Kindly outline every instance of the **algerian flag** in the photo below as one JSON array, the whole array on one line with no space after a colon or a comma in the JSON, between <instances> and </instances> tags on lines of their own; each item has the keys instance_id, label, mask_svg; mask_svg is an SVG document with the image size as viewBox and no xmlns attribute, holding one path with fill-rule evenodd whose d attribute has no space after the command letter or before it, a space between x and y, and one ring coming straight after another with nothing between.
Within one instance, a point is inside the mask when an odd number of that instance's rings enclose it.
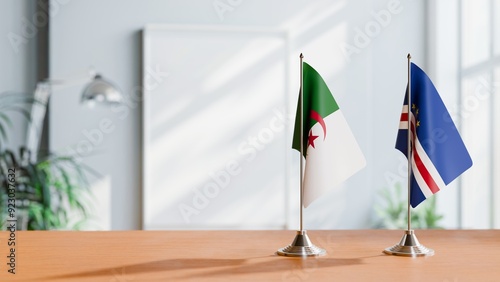
<instances>
[{"instance_id":1,"label":"algerian flag","mask_svg":"<svg viewBox=\"0 0 500 282\"><path fill-rule=\"evenodd\" d=\"M303 111L304 115L303 124L303 152L306 159L303 183L303 203L305 207L309 206L312 202L330 188L336 186L347 179L366 165L365 159L339 107L321 76L311 66L303 62ZM300 98L296 117L292 148L300 150Z\"/></svg>"}]
</instances>

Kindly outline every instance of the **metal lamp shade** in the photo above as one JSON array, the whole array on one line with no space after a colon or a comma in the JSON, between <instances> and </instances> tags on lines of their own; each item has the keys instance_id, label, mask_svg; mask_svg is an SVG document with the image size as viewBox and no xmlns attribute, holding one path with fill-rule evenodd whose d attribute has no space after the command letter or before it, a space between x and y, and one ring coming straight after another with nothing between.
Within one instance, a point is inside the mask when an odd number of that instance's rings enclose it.
<instances>
[{"instance_id":1,"label":"metal lamp shade","mask_svg":"<svg viewBox=\"0 0 500 282\"><path fill-rule=\"evenodd\" d=\"M92 104L95 102L110 104L116 104L122 102L122 97L118 89L110 82L104 79L100 75L96 75L92 81L87 85L83 91L82 96L81 103L88 103Z\"/></svg>"}]
</instances>

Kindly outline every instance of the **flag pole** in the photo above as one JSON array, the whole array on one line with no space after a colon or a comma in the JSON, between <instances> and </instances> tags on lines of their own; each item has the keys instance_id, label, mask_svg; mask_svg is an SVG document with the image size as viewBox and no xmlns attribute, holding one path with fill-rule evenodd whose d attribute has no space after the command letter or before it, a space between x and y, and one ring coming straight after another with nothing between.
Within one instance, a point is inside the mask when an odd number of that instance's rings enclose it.
<instances>
[{"instance_id":1,"label":"flag pole","mask_svg":"<svg viewBox=\"0 0 500 282\"><path fill-rule=\"evenodd\" d=\"M304 148L304 131L303 116L304 109L303 94L303 54L301 53L299 57L300 59L300 91L299 95L300 119L300 183L300 221L300 226L292 243L284 248L280 248L277 252L278 255L283 256L299 257L320 256L327 254L325 250L314 245L309 238L306 230L303 229L303 199L304 189L303 185L304 163L304 154L303 156Z\"/></svg>"},{"instance_id":2,"label":"flag pole","mask_svg":"<svg viewBox=\"0 0 500 282\"><path fill-rule=\"evenodd\" d=\"M407 150L408 168L407 187L408 194L407 213L407 230L410 231L411 229L411 201L410 203L411 187L412 161L412 150L411 145L412 147L411 136L411 113L412 107L411 100L412 102L411 95L411 55L412 54L408 53L407 58L407 81L408 93L407 97L408 111L408 127Z\"/></svg>"},{"instance_id":3,"label":"flag pole","mask_svg":"<svg viewBox=\"0 0 500 282\"><path fill-rule=\"evenodd\" d=\"M407 256L411 257L430 256L434 255L434 250L430 249L419 243L419 242L414 232L411 228L411 186L412 164L412 154L413 150L412 145L413 145L411 136L412 118L411 71L411 56L409 52L407 56L408 66L407 98L408 114L408 124L407 147L408 171L408 176L407 180L408 192L407 217L407 229L399 243L391 247L386 248L383 252L390 255Z\"/></svg>"},{"instance_id":4,"label":"flag pole","mask_svg":"<svg viewBox=\"0 0 500 282\"><path fill-rule=\"evenodd\" d=\"M304 231L303 226L303 193L304 195L303 183L304 169L303 171L304 155L303 153L304 151L303 145L304 141L304 137L303 110L304 112L303 105L303 66L303 55L301 52L300 57L300 90L299 94L300 106L300 159L300 214L300 232Z\"/></svg>"}]
</instances>

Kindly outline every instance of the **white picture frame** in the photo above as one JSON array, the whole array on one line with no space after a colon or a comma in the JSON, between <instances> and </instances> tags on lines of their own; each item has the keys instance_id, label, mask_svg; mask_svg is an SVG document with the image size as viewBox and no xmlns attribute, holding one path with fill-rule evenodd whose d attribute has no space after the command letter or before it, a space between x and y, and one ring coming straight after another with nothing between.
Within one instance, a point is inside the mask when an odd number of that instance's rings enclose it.
<instances>
[{"instance_id":1,"label":"white picture frame","mask_svg":"<svg viewBox=\"0 0 500 282\"><path fill-rule=\"evenodd\" d=\"M142 227L147 230L162 229L279 229L286 228L287 220L291 141L289 103L289 53L288 34L284 31L238 27L212 26L147 25L143 32L143 108L142 112L143 212Z\"/></svg>"}]
</instances>

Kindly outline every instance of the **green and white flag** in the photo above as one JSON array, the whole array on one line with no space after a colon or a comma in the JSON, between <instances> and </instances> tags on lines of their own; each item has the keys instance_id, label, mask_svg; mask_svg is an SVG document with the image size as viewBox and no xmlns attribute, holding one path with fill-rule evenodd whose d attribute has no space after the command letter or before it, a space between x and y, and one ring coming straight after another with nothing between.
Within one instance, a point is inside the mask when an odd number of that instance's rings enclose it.
<instances>
[{"instance_id":1,"label":"green and white flag","mask_svg":"<svg viewBox=\"0 0 500 282\"><path fill-rule=\"evenodd\" d=\"M337 185L344 181L361 169L366 165L365 159L339 107L323 79L311 66L303 62L303 111L304 115L303 122L303 153L306 160L303 182L303 201L304 207L308 206L328 189ZM292 147L300 151L300 98L296 116Z\"/></svg>"}]
</instances>

